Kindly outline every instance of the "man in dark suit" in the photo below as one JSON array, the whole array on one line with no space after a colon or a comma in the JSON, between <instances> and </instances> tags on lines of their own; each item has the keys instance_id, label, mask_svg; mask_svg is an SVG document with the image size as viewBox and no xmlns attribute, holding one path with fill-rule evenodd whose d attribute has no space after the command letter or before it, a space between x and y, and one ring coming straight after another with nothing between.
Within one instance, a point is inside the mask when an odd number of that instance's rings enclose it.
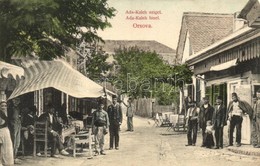
<instances>
[{"instance_id":1,"label":"man in dark suit","mask_svg":"<svg viewBox=\"0 0 260 166\"><path fill-rule=\"evenodd\" d=\"M205 143L206 135L205 130L206 132L206 125L207 121L212 121L212 120L214 109L209 103L209 99L208 97L204 97L203 100L203 104L200 108L199 119L199 125L202 130L202 143L201 147L205 147Z\"/></svg>"},{"instance_id":2,"label":"man in dark suit","mask_svg":"<svg viewBox=\"0 0 260 166\"><path fill-rule=\"evenodd\" d=\"M113 149L114 141L115 143L115 149L118 150L119 148L119 132L120 126L122 123L122 110L121 106L117 102L117 98L114 94L112 97L112 104L108 106L108 110L107 111L109 117L109 121L110 127L109 125L110 139L110 150Z\"/></svg>"},{"instance_id":3,"label":"man in dark suit","mask_svg":"<svg viewBox=\"0 0 260 166\"><path fill-rule=\"evenodd\" d=\"M223 106L223 101L221 96L218 96L216 100L216 104L212 122L213 122L213 128L215 131L215 135L216 145L215 149L223 148L223 128L226 124L226 109L224 105Z\"/></svg>"},{"instance_id":4,"label":"man in dark suit","mask_svg":"<svg viewBox=\"0 0 260 166\"><path fill-rule=\"evenodd\" d=\"M68 155L69 153L64 150L64 146L63 145L59 134L58 133L62 128L61 124L59 123L57 118L54 113L54 108L52 104L48 104L47 107L47 112L43 113L39 118L40 121L47 121L48 129L48 139L50 140L51 144L51 157L58 157L56 154L55 156L56 150L57 147L58 149L62 155Z\"/></svg>"}]
</instances>

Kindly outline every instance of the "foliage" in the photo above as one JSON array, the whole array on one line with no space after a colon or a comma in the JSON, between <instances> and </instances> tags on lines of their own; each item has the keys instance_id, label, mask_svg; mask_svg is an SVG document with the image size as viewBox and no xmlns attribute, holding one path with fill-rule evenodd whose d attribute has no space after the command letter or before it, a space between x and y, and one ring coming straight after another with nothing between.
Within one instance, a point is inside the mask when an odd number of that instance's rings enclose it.
<instances>
[{"instance_id":1,"label":"foliage","mask_svg":"<svg viewBox=\"0 0 260 166\"><path fill-rule=\"evenodd\" d=\"M108 55L101 52L96 52L92 54L92 58L87 61L86 66L87 75L90 79L95 80L105 79L104 76L109 70L110 68L111 70L112 65L108 64L106 61Z\"/></svg>"},{"instance_id":2,"label":"foliage","mask_svg":"<svg viewBox=\"0 0 260 166\"><path fill-rule=\"evenodd\" d=\"M58 57L63 56L66 48L75 46L78 41L80 36L89 41L98 40L103 40L96 34L96 30L100 29L104 29L110 25L107 19L113 17L115 12L114 8L108 6L107 0L70 0L72 1L63 0L0 0L0 60L9 61L12 56L24 56L33 54L37 55L41 59L49 60ZM84 34L81 27L85 27L85 31Z\"/></svg>"},{"instance_id":3,"label":"foliage","mask_svg":"<svg viewBox=\"0 0 260 166\"><path fill-rule=\"evenodd\" d=\"M113 82L122 93L127 93L135 98L140 97L156 97L159 101L160 104L167 105L177 100L179 91L178 92L178 87L181 87L184 82L192 80L191 79L192 72L188 69L187 65L172 67L164 63L163 61L156 52L144 51L137 48L139 47L132 47L128 48L120 48L115 51L114 57L117 62L119 66L119 70L115 77Z\"/></svg>"}]
</instances>

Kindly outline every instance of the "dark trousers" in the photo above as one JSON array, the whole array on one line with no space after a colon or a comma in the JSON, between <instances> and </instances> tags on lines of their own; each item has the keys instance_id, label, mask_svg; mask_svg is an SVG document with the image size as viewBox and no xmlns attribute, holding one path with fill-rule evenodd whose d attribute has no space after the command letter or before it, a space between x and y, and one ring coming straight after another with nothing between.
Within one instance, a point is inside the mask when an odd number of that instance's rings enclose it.
<instances>
[{"instance_id":1,"label":"dark trousers","mask_svg":"<svg viewBox=\"0 0 260 166\"><path fill-rule=\"evenodd\" d=\"M189 120L188 122L188 126L187 135L188 143L189 145L194 144L196 144L197 136L198 125L197 120Z\"/></svg>"},{"instance_id":2,"label":"dark trousers","mask_svg":"<svg viewBox=\"0 0 260 166\"><path fill-rule=\"evenodd\" d=\"M61 139L59 135L54 136L51 132L48 137L49 140L51 145L51 155L54 155L56 152L57 147L59 151L63 150L64 148L63 143L62 145Z\"/></svg>"},{"instance_id":3,"label":"dark trousers","mask_svg":"<svg viewBox=\"0 0 260 166\"><path fill-rule=\"evenodd\" d=\"M120 125L112 124L114 125L110 125L109 127L110 137L110 148L114 148L113 147L115 141L115 147L119 147L119 129Z\"/></svg>"},{"instance_id":4,"label":"dark trousers","mask_svg":"<svg viewBox=\"0 0 260 166\"><path fill-rule=\"evenodd\" d=\"M206 135L205 130L206 132L206 126L203 126L201 127L202 131L202 146L205 146Z\"/></svg>"},{"instance_id":5,"label":"dark trousers","mask_svg":"<svg viewBox=\"0 0 260 166\"><path fill-rule=\"evenodd\" d=\"M232 145L233 145L233 133L236 126L236 141L239 145L241 142L241 131L243 118L239 116L235 116L235 115L231 117L229 132L229 144Z\"/></svg>"},{"instance_id":6,"label":"dark trousers","mask_svg":"<svg viewBox=\"0 0 260 166\"><path fill-rule=\"evenodd\" d=\"M216 143L216 147L222 147L223 149L223 127L216 127L215 130L215 135Z\"/></svg>"}]
</instances>

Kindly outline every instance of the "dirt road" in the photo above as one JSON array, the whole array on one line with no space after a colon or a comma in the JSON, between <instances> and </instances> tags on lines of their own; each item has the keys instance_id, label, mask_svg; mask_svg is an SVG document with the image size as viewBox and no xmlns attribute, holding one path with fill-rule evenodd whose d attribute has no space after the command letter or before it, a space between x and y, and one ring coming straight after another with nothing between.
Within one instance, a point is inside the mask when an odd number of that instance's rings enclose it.
<instances>
[{"instance_id":1,"label":"dirt road","mask_svg":"<svg viewBox=\"0 0 260 166\"><path fill-rule=\"evenodd\" d=\"M92 159L88 159L88 157L80 156L74 158L70 156L66 157L62 156L59 159L47 157L49 158L39 157L35 158L31 157L26 157L22 159L22 165L27 166L79 166L86 166L84 165L93 166L141 166L145 165L152 166L201 166L207 165L216 166L228 165L245 166L255 166L260 164L260 157L236 154L227 150L226 148L218 150L201 148L200 146L201 140L201 134L199 134L197 146L193 147L185 147L186 141L186 134L166 131L166 128L153 127L154 122L152 120L138 117L134 117L134 132L126 132L126 123L125 119L121 127L120 140L120 150L108 150L108 141L109 135L106 135L106 142L105 146L107 155L103 156L96 156Z\"/></svg>"}]
</instances>

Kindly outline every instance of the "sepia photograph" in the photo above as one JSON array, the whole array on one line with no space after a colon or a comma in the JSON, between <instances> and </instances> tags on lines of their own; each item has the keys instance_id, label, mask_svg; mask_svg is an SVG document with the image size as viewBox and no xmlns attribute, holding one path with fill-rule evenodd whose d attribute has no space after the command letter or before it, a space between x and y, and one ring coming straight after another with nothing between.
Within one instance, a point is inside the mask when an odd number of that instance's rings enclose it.
<instances>
[{"instance_id":1,"label":"sepia photograph","mask_svg":"<svg viewBox=\"0 0 260 166\"><path fill-rule=\"evenodd\" d=\"M87 166L220 166L225 165L248 166L260 166L260 0L53 0L0 0L0 166Z\"/></svg>"}]
</instances>

